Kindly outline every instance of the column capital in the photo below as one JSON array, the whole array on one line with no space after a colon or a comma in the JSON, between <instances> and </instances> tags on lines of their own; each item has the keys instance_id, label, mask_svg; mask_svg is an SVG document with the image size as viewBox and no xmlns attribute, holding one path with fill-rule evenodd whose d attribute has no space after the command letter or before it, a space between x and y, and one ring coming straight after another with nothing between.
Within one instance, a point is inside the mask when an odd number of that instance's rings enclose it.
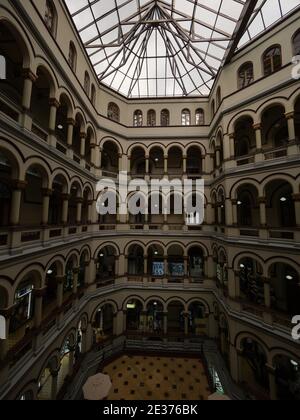
<instances>
[{"instance_id":1,"label":"column capital","mask_svg":"<svg viewBox=\"0 0 300 420\"><path fill-rule=\"evenodd\" d=\"M50 197L52 195L53 191L52 189L44 188L43 187L42 192L43 197Z\"/></svg>"},{"instance_id":2,"label":"column capital","mask_svg":"<svg viewBox=\"0 0 300 420\"><path fill-rule=\"evenodd\" d=\"M63 193L62 195L61 193L61 197L63 201L69 201L71 197L70 194Z\"/></svg>"},{"instance_id":3,"label":"column capital","mask_svg":"<svg viewBox=\"0 0 300 420\"><path fill-rule=\"evenodd\" d=\"M34 74L32 70L28 68L26 68L22 70L22 76L24 79L28 79L32 81L34 84L38 78L36 74Z\"/></svg>"},{"instance_id":4,"label":"column capital","mask_svg":"<svg viewBox=\"0 0 300 420\"><path fill-rule=\"evenodd\" d=\"M230 133L229 136L230 139L235 139L235 133Z\"/></svg>"},{"instance_id":5,"label":"column capital","mask_svg":"<svg viewBox=\"0 0 300 420\"><path fill-rule=\"evenodd\" d=\"M50 98L49 101L49 105L54 107L58 109L59 108L61 104L59 102L56 98Z\"/></svg>"},{"instance_id":6,"label":"column capital","mask_svg":"<svg viewBox=\"0 0 300 420\"><path fill-rule=\"evenodd\" d=\"M269 374L274 375L275 375L276 371L276 368L274 366L267 364L266 363L266 367Z\"/></svg>"},{"instance_id":7,"label":"column capital","mask_svg":"<svg viewBox=\"0 0 300 420\"><path fill-rule=\"evenodd\" d=\"M18 180L12 180L12 188L15 190L25 190L28 184L26 181Z\"/></svg>"},{"instance_id":8,"label":"column capital","mask_svg":"<svg viewBox=\"0 0 300 420\"><path fill-rule=\"evenodd\" d=\"M258 203L261 204L266 204L267 202L267 201L266 197L259 197L258 199Z\"/></svg>"},{"instance_id":9,"label":"column capital","mask_svg":"<svg viewBox=\"0 0 300 420\"><path fill-rule=\"evenodd\" d=\"M95 143L91 143L90 145L90 149L97 149L95 148L100 147Z\"/></svg>"},{"instance_id":10,"label":"column capital","mask_svg":"<svg viewBox=\"0 0 300 420\"><path fill-rule=\"evenodd\" d=\"M256 132L256 130L261 130L262 126L261 123L255 123L257 124L253 124L253 128Z\"/></svg>"},{"instance_id":11,"label":"column capital","mask_svg":"<svg viewBox=\"0 0 300 420\"><path fill-rule=\"evenodd\" d=\"M80 138L82 139L86 139L87 137L87 133L85 132L80 132Z\"/></svg>"},{"instance_id":12,"label":"column capital","mask_svg":"<svg viewBox=\"0 0 300 420\"><path fill-rule=\"evenodd\" d=\"M78 267L74 268L73 268L72 272L73 270L73 274L79 274L80 268Z\"/></svg>"},{"instance_id":13,"label":"column capital","mask_svg":"<svg viewBox=\"0 0 300 420\"><path fill-rule=\"evenodd\" d=\"M85 200L81 197L77 197L75 201L76 201L76 204L82 204L84 201Z\"/></svg>"},{"instance_id":14,"label":"column capital","mask_svg":"<svg viewBox=\"0 0 300 420\"><path fill-rule=\"evenodd\" d=\"M41 289L34 289L34 291L33 292L35 297L38 298L44 297L46 295L47 287L45 287Z\"/></svg>"},{"instance_id":15,"label":"column capital","mask_svg":"<svg viewBox=\"0 0 300 420\"><path fill-rule=\"evenodd\" d=\"M290 112L285 113L285 116L287 120L292 119L294 119L295 115L294 111Z\"/></svg>"},{"instance_id":16,"label":"column capital","mask_svg":"<svg viewBox=\"0 0 300 420\"><path fill-rule=\"evenodd\" d=\"M72 118L68 118L67 121L67 125L70 125L75 126L76 124L75 120Z\"/></svg>"}]
</instances>

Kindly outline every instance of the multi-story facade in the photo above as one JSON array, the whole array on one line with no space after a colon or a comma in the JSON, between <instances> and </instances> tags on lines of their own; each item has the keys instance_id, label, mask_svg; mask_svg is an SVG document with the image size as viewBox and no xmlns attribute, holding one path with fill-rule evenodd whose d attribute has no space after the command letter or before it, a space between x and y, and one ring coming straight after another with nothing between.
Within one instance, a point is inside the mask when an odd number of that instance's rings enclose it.
<instances>
[{"instance_id":1,"label":"multi-story facade","mask_svg":"<svg viewBox=\"0 0 300 420\"><path fill-rule=\"evenodd\" d=\"M2 399L55 399L60 395L65 378L72 377L77 361L99 341L132 333L142 338L153 333L153 325L147 321L154 307L159 307L160 338L206 336L217 341L235 382L245 386L252 395L266 396L272 399L299 398L296 383L299 379L300 344L291 337L292 317L300 313L300 231L300 174L299 170L300 112L300 81L291 76L295 66L292 57L300 54L299 10L294 11L237 52L219 72L209 97L201 97L129 99L99 83L63 1L30 0L26 2L3 0L0 6L0 53L5 58L6 74L0 85L0 313L6 320L6 340L0 340L0 394ZM205 183L205 221L200 227L189 226L182 215L100 216L96 212L97 182L107 176L117 180L120 171L127 171L131 178L203 179ZM165 268L160 275L155 276L152 270L154 262ZM184 268L180 274L173 272L175 266Z\"/></svg>"}]
</instances>

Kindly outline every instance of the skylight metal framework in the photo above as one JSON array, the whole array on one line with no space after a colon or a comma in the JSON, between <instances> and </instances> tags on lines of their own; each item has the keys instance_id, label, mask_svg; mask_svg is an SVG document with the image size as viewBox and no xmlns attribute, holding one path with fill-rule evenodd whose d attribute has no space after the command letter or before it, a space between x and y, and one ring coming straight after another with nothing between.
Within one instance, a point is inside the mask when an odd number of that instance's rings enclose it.
<instances>
[{"instance_id":1,"label":"skylight metal framework","mask_svg":"<svg viewBox=\"0 0 300 420\"><path fill-rule=\"evenodd\" d=\"M243 34L250 16L251 18L246 34L250 39L258 15L264 12L265 3L279 2L283 13L286 8L281 3L300 3L298 0L152 0L65 0L72 17L100 81L129 98L189 96L208 96L217 73L230 51L233 52L238 44L239 39Z\"/></svg>"}]
</instances>

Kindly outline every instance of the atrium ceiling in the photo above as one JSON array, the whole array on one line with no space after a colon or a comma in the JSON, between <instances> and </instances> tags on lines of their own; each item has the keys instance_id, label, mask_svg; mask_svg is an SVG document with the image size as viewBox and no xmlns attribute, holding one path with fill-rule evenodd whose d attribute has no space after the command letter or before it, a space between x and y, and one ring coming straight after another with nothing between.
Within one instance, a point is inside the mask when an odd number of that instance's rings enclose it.
<instances>
[{"instance_id":1,"label":"atrium ceiling","mask_svg":"<svg viewBox=\"0 0 300 420\"><path fill-rule=\"evenodd\" d=\"M129 98L179 97L186 96L208 96L219 69L233 54L238 49L266 30L300 5L300 0L127 0L65 0L67 6L99 80L112 89Z\"/></svg>"}]
</instances>

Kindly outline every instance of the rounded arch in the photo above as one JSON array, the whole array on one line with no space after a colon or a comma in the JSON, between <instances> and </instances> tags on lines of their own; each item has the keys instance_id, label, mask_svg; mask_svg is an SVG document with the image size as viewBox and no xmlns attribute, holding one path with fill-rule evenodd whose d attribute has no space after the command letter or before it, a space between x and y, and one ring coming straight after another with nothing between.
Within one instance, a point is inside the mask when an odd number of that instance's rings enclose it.
<instances>
[{"instance_id":1,"label":"rounded arch","mask_svg":"<svg viewBox=\"0 0 300 420\"><path fill-rule=\"evenodd\" d=\"M265 267L265 262L261 256L256 254L252 252L241 252L233 257L232 263L231 266L233 267L234 271L239 271L240 269L240 261L244 259L251 259L257 262L263 267Z\"/></svg>"},{"instance_id":2,"label":"rounded arch","mask_svg":"<svg viewBox=\"0 0 300 420\"><path fill-rule=\"evenodd\" d=\"M58 94L58 81L56 75L53 71L49 65L42 57L38 57L38 58L35 63L36 73L37 77L39 77L39 74L43 74L46 77L50 87L50 98L57 98Z\"/></svg>"},{"instance_id":3,"label":"rounded arch","mask_svg":"<svg viewBox=\"0 0 300 420\"><path fill-rule=\"evenodd\" d=\"M13 294L14 296L17 290L23 282L27 281L30 278L35 289L41 289L44 283L45 272L44 267L40 264L32 264L25 268L21 270L21 271L16 277L13 290Z\"/></svg>"},{"instance_id":4,"label":"rounded arch","mask_svg":"<svg viewBox=\"0 0 300 420\"><path fill-rule=\"evenodd\" d=\"M270 108L277 107L281 107L285 110L283 111L286 112L288 105L288 100L284 97L274 97L276 98L271 98L271 99L263 103L257 110L257 114L259 121L261 121L264 113L270 109Z\"/></svg>"},{"instance_id":5,"label":"rounded arch","mask_svg":"<svg viewBox=\"0 0 300 420\"><path fill-rule=\"evenodd\" d=\"M93 255L93 259L95 259L96 260L98 256L102 249L106 248L107 247L112 247L116 253L116 256L120 256L121 254L120 249L118 245L112 242L104 242L104 243L98 246Z\"/></svg>"},{"instance_id":6,"label":"rounded arch","mask_svg":"<svg viewBox=\"0 0 300 420\"><path fill-rule=\"evenodd\" d=\"M132 295L132 296L126 298L123 302L122 307L123 311L126 311L128 303L132 301L136 301L140 303L143 309L145 309L145 302L141 297L136 295Z\"/></svg>"},{"instance_id":7,"label":"rounded arch","mask_svg":"<svg viewBox=\"0 0 300 420\"><path fill-rule=\"evenodd\" d=\"M100 144L99 144L102 151L106 143L110 142L116 146L119 154L123 154L124 153L123 148L120 142L120 141L113 137L105 137L100 140Z\"/></svg>"},{"instance_id":8,"label":"rounded arch","mask_svg":"<svg viewBox=\"0 0 300 420\"><path fill-rule=\"evenodd\" d=\"M65 271L65 263L66 263L65 259L61 256L57 255L58 256L55 256L47 263L45 271L47 273L54 265L56 268L56 272L58 276L63 276Z\"/></svg>"},{"instance_id":9,"label":"rounded arch","mask_svg":"<svg viewBox=\"0 0 300 420\"><path fill-rule=\"evenodd\" d=\"M250 339L258 343L263 349L266 355L266 356L270 358L269 353L269 349L265 342L263 341L256 335L251 332L240 332L240 333L236 335L234 340L235 344L235 346L238 350L238 351L242 352L243 348L242 346L242 342L246 339ZM267 360L270 362L270 359Z\"/></svg>"},{"instance_id":10,"label":"rounded arch","mask_svg":"<svg viewBox=\"0 0 300 420\"><path fill-rule=\"evenodd\" d=\"M97 312L102 309L106 306L109 305L113 308L114 314L118 313L118 307L117 303L113 300L112 299L108 299L106 300L105 300L95 306L92 312L92 314L90 318L90 322L94 322L93 321L95 318Z\"/></svg>"},{"instance_id":11,"label":"rounded arch","mask_svg":"<svg viewBox=\"0 0 300 420\"><path fill-rule=\"evenodd\" d=\"M255 123L257 120L257 114L255 110L250 109L246 109L241 111L232 117L230 121L227 126L227 133L229 134L234 133L236 124L241 120L245 118L248 119L246 118L252 119Z\"/></svg>"}]
</instances>

